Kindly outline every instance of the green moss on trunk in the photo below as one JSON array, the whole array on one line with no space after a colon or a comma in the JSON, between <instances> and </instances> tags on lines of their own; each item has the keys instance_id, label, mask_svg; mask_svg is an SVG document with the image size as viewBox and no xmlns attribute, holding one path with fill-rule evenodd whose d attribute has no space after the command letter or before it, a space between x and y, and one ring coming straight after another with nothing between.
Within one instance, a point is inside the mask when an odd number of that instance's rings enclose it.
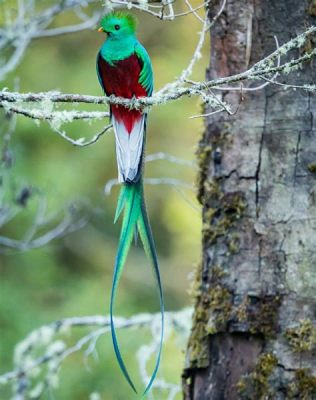
<instances>
[{"instance_id":1,"label":"green moss on trunk","mask_svg":"<svg viewBox=\"0 0 316 400\"><path fill-rule=\"evenodd\" d=\"M312 173L316 173L316 162L308 164L308 170Z\"/></svg>"},{"instance_id":2,"label":"green moss on trunk","mask_svg":"<svg viewBox=\"0 0 316 400\"><path fill-rule=\"evenodd\" d=\"M316 345L316 328L310 319L301 320L299 325L291 328L288 328L285 333L285 336L288 341L290 346L294 351L299 353L306 351L311 351Z\"/></svg>"},{"instance_id":3,"label":"green moss on trunk","mask_svg":"<svg viewBox=\"0 0 316 400\"><path fill-rule=\"evenodd\" d=\"M265 353L260 356L257 364L252 372L246 376L242 377L237 385L237 389L241 399L246 400L261 400L272 399L274 391L270 385L269 379L277 365L278 361L274 354L269 353Z\"/></svg>"},{"instance_id":4,"label":"green moss on trunk","mask_svg":"<svg viewBox=\"0 0 316 400\"><path fill-rule=\"evenodd\" d=\"M203 368L209 366L209 341L208 337L210 334L214 334L220 331L225 331L231 315L232 303L232 297L227 288L226 288L219 283L217 285L209 288L209 290L202 292L196 298L195 312L193 318L193 322L191 334L188 347L189 348L190 362L191 367Z\"/></svg>"},{"instance_id":5,"label":"green moss on trunk","mask_svg":"<svg viewBox=\"0 0 316 400\"><path fill-rule=\"evenodd\" d=\"M299 369L295 371L295 376L292 382L288 386L288 399L290 400L294 399L307 400L314 400L316 397L316 376L312 376L309 369Z\"/></svg>"}]
</instances>

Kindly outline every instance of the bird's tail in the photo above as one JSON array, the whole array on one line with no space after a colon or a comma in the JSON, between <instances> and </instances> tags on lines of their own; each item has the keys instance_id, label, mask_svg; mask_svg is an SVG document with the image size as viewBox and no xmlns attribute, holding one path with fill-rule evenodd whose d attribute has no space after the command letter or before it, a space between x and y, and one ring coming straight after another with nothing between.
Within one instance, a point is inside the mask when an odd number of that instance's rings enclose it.
<instances>
[{"instance_id":1,"label":"bird's tail","mask_svg":"<svg viewBox=\"0 0 316 400\"><path fill-rule=\"evenodd\" d=\"M115 223L124 209L124 214L116 259L115 264L111 297L110 309L111 329L112 339L115 352L119 365L125 377L132 388L137 393L136 389L131 379L127 370L120 351L115 330L115 326L113 316L115 298L119 281L135 232L139 233L145 252L152 265L157 285L160 303L161 317L161 334L160 345L157 356L155 367L150 380L145 389L143 396L147 394L151 387L158 371L162 347L164 324L164 309L162 288L161 283L158 263L155 246L147 214L144 199L142 178L137 183L124 183L121 189L118 201L115 217Z\"/></svg>"}]
</instances>

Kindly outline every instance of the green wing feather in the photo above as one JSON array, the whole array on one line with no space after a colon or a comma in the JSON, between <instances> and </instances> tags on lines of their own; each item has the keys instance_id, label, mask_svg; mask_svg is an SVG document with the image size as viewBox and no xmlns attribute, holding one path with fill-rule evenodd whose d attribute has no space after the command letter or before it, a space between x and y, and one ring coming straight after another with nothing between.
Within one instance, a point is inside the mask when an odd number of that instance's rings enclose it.
<instances>
[{"instance_id":1,"label":"green wing feather","mask_svg":"<svg viewBox=\"0 0 316 400\"><path fill-rule=\"evenodd\" d=\"M149 95L150 97L153 91L153 74L151 61L149 56L146 50L141 44L141 43L137 41L135 45L135 53L137 56L142 62L143 66L139 76L139 83L146 89L148 97Z\"/></svg>"},{"instance_id":2,"label":"green wing feather","mask_svg":"<svg viewBox=\"0 0 316 400\"><path fill-rule=\"evenodd\" d=\"M120 367L126 379L134 391L137 393L135 386L130 377L120 352L115 329L114 318L113 320L115 298L120 277L124 267L128 252L130 247L136 230L138 231L147 256L152 264L159 294L161 315L161 325L162 323L160 346L156 360L156 364L151 378L143 394L144 397L150 389L156 376L158 369L161 355L164 327L164 311L163 296L159 270L155 247L151 231L144 201L142 179L139 182L130 184L125 183L122 187L118 202L115 218L116 221L124 209L124 213L118 249L115 264L112 288L111 297L110 309L111 331L113 344L116 356Z\"/></svg>"}]
</instances>

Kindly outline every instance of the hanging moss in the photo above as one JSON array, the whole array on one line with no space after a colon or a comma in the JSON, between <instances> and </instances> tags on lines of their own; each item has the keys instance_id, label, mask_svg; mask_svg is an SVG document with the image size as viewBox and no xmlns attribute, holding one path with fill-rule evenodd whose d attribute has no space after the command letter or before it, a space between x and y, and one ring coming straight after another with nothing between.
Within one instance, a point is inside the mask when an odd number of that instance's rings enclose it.
<instances>
[{"instance_id":1,"label":"hanging moss","mask_svg":"<svg viewBox=\"0 0 316 400\"><path fill-rule=\"evenodd\" d=\"M273 395L274 391L270 384L269 378L272 374L278 363L276 356L271 353L264 353L259 357L258 362L255 367L253 371L249 374L241 378L237 385L237 389L240 397L239 398L243 400L259 400L274 399Z\"/></svg>"},{"instance_id":2,"label":"hanging moss","mask_svg":"<svg viewBox=\"0 0 316 400\"><path fill-rule=\"evenodd\" d=\"M297 352L311 351L316 345L316 328L310 319L301 320L299 325L295 327L286 329L285 336L289 343L289 344L294 351Z\"/></svg>"}]
</instances>

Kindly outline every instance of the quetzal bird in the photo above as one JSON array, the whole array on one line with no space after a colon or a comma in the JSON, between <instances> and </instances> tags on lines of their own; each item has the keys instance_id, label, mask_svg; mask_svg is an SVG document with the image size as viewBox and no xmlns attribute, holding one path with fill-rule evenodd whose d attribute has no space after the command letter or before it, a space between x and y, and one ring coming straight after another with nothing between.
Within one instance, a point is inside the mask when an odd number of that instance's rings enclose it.
<instances>
[{"instance_id":1,"label":"quetzal bird","mask_svg":"<svg viewBox=\"0 0 316 400\"><path fill-rule=\"evenodd\" d=\"M152 376L144 392L144 396L149 391L156 376L160 360L162 346L164 323L164 310L162 289L155 246L145 206L142 175L143 169L143 160L145 143L147 114L139 110L128 108L121 105L110 105L110 113L116 140L116 150L119 180L122 184L114 221L116 221L124 209L123 220L115 263L110 305L111 332L114 349L120 367L126 379L135 392L137 392L123 360L118 344L113 316L114 308L114 302L120 277L134 236L139 234L147 256L152 264L159 294L161 314L161 338L155 366ZM151 61L147 52L135 35L136 21L132 15L121 11L117 11L106 15L101 21L99 31L107 33L107 37L100 50L97 57L97 70L99 81L106 95L113 95L129 99L150 96L153 90L153 75Z\"/></svg>"}]
</instances>

